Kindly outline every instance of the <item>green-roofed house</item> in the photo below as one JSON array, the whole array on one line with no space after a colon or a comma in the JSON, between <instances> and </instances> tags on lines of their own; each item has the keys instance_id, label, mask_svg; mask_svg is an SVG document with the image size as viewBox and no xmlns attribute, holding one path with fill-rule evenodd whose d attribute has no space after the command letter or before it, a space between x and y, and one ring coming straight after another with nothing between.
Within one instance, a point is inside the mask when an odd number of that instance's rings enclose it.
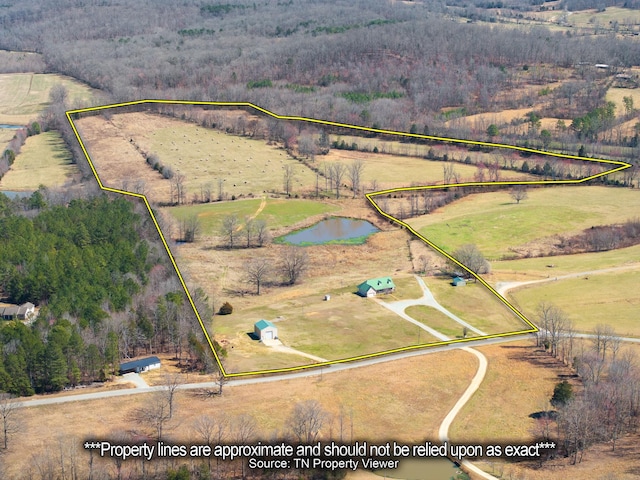
<instances>
[{"instance_id":1,"label":"green-roofed house","mask_svg":"<svg viewBox=\"0 0 640 480\"><path fill-rule=\"evenodd\" d=\"M390 277L382 277L367 280L358 286L358 294L364 297L373 297L379 294L387 294L395 292L395 285Z\"/></svg>"},{"instance_id":2,"label":"green-roofed house","mask_svg":"<svg viewBox=\"0 0 640 480\"><path fill-rule=\"evenodd\" d=\"M272 322L262 319L255 323L254 328L254 333L257 338L262 341L267 340L274 340L278 338L277 332L277 328Z\"/></svg>"}]
</instances>

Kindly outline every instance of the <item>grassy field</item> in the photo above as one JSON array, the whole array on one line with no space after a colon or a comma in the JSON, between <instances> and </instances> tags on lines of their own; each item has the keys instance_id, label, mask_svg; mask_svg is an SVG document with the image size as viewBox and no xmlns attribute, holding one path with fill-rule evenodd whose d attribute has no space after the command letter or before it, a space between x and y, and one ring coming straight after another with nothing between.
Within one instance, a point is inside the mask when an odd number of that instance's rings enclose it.
<instances>
[{"instance_id":1,"label":"grassy field","mask_svg":"<svg viewBox=\"0 0 640 480\"><path fill-rule=\"evenodd\" d=\"M86 104L90 101L92 94L91 89L85 85L68 77L52 74L15 73L17 74L0 74L0 123L17 124L21 125L37 118L38 114L45 109L49 101L49 93L52 87L59 84L67 88L70 105L81 105Z\"/></svg>"},{"instance_id":2,"label":"grassy field","mask_svg":"<svg viewBox=\"0 0 640 480\"><path fill-rule=\"evenodd\" d=\"M256 369L275 368L269 353L269 348L250 338L246 333L253 332L254 323L263 318L274 322L278 329L278 336L284 345L329 360L335 360L412 345L437 341L437 339L371 300L357 296L353 285L322 291L331 295L331 301L325 301L320 293L260 306L227 316L217 316L214 321L214 331L216 338L224 344L231 342L233 347L226 362L233 371L243 371L242 357L251 356ZM306 359L303 364L314 363Z\"/></svg>"},{"instance_id":3,"label":"grassy field","mask_svg":"<svg viewBox=\"0 0 640 480\"><path fill-rule=\"evenodd\" d=\"M510 248L521 248L526 244L556 235L574 234L592 226L624 222L640 209L640 192L636 190L610 188L595 186L578 186L574 187L562 187L529 189L528 198L517 204L510 196L508 190L479 194L473 194L424 216L409 220L410 224L431 241L450 253L463 244L474 243L490 259L497 259L510 254Z\"/></svg>"},{"instance_id":4,"label":"grassy field","mask_svg":"<svg viewBox=\"0 0 640 480\"><path fill-rule=\"evenodd\" d=\"M376 181L379 189L416 185L424 185L443 182L443 166L448 165L453 166L462 181L472 181L477 170L476 163L493 163L498 158L502 163L502 156L509 157L511 153L499 151L490 154L478 152L470 152L466 149L450 145L423 145L349 136L341 136L335 138L358 144L360 148L364 147L370 150L377 146L381 153L376 154L365 152L332 149L328 155L316 158L318 162L338 162L348 165L354 160L361 160L365 163L362 175L363 185L368 189L372 181ZM533 179L533 176L513 171L501 171L501 179ZM423 158L431 150L439 156L446 154L451 158L456 158L458 162L431 161ZM471 164L459 163L468 156L471 160ZM522 161L518 159L515 165L519 165Z\"/></svg>"},{"instance_id":5,"label":"grassy field","mask_svg":"<svg viewBox=\"0 0 640 480\"><path fill-rule=\"evenodd\" d=\"M295 379L274 383L226 387L221 397L208 398L193 391L177 393L175 415L166 429L166 441L191 444L198 442L192 423L201 415L218 414L232 420L240 414L251 414L257 421L257 438L264 440L272 438L273 432L284 432L286 420L296 403L311 399L318 400L324 409L331 413L333 420L322 429L321 436L326 440L331 432L334 438L339 438L338 416L342 405L349 423L353 417L353 439L384 443L391 437L400 442L416 443L435 438L439 424L466 388L475 372L476 364L468 353L453 351L406 359L337 373L326 373L321 377ZM12 436L4 457L8 471L4 478L24 478L26 471L37 470L37 464L28 452L37 452L39 462L50 452L56 459L73 451L66 444L61 450L58 445L64 438L79 450L77 466L79 478L88 478L88 452L78 447L85 438L105 438L110 432L121 430L142 434L146 429L132 423L129 416L136 409L150 404L151 395L144 394L120 398L116 403L111 399L29 408L21 411L22 426L20 434ZM111 471L114 462L93 457L97 467L103 466ZM351 426L345 428L346 442L350 439ZM125 469L138 462L125 463ZM374 422L371 416L372 411L376 412Z\"/></svg>"},{"instance_id":6,"label":"grassy field","mask_svg":"<svg viewBox=\"0 0 640 480\"><path fill-rule=\"evenodd\" d=\"M0 181L0 188L7 190L20 191L36 190L41 184L47 187L61 186L72 176L78 172L77 166L71 163L71 156L63 141L57 132L51 131L27 138L26 142L11 168Z\"/></svg>"},{"instance_id":7,"label":"grassy field","mask_svg":"<svg viewBox=\"0 0 640 480\"><path fill-rule=\"evenodd\" d=\"M559 380L558 374L569 373L546 354L535 349L529 341L504 344L477 348L488 358L488 368L486 376L480 387L453 422L450 434L452 441L459 443L491 440L495 443L514 440L525 442L533 439L532 427L536 421L528 415L548 408L548 402L552 395L554 386Z\"/></svg>"},{"instance_id":8,"label":"grassy field","mask_svg":"<svg viewBox=\"0 0 640 480\"><path fill-rule=\"evenodd\" d=\"M637 263L640 258L640 245L603 252L599 252L549 257L530 258L517 260L497 261L492 263L492 272L488 277L493 281L523 281L541 279L551 276L557 276L585 271L615 267Z\"/></svg>"},{"instance_id":9,"label":"grassy field","mask_svg":"<svg viewBox=\"0 0 640 480\"><path fill-rule=\"evenodd\" d=\"M631 97L633 100L633 104L636 109L640 106L640 88L633 89L612 87L607 90L606 99L608 101L612 101L616 106L616 116L620 117L625 115L625 109L623 101L623 97ZM636 123L639 120L635 119Z\"/></svg>"},{"instance_id":10,"label":"grassy field","mask_svg":"<svg viewBox=\"0 0 640 480\"><path fill-rule=\"evenodd\" d=\"M249 199L236 201L173 207L167 209L171 215L180 220L196 215L200 221L203 235L217 235L225 216L236 215L242 223L245 217L254 216L259 209L263 199ZM265 220L269 228L285 228L290 227L310 217L329 213L339 210L340 207L329 203L309 200L291 199L276 199L268 198L264 207L255 218Z\"/></svg>"},{"instance_id":11,"label":"grassy field","mask_svg":"<svg viewBox=\"0 0 640 480\"><path fill-rule=\"evenodd\" d=\"M579 331L586 332L592 331L597 324L611 324L619 335L636 337L640 336L640 325L637 318L640 311L640 298L635 288L620 288L624 285L636 285L640 280L640 271L623 271L623 272L589 275L580 278L559 280L555 282L534 285L511 291L509 295L523 312L533 317L540 302L553 303L565 312Z\"/></svg>"},{"instance_id":12,"label":"grassy field","mask_svg":"<svg viewBox=\"0 0 640 480\"><path fill-rule=\"evenodd\" d=\"M422 297L424 293L414 276L407 277L393 278L394 283L396 286L396 292L384 296L384 301L391 301L411 299L418 299Z\"/></svg>"},{"instance_id":13,"label":"grassy field","mask_svg":"<svg viewBox=\"0 0 640 480\"><path fill-rule=\"evenodd\" d=\"M185 175L185 183L190 199L192 194L199 193L202 186L211 183L212 194L217 195L217 181L221 178L224 182L224 192L229 196L234 196L253 194L257 196L267 192L283 192L284 165L294 167L294 180L292 184L292 194L311 189L315 184L315 174L305 166L287 155L285 151L264 141L228 134L167 117L142 113L129 113L114 116L112 122L127 139L132 139L143 152L156 154L163 165L168 165L175 171Z\"/></svg>"},{"instance_id":14,"label":"grassy field","mask_svg":"<svg viewBox=\"0 0 640 480\"><path fill-rule=\"evenodd\" d=\"M447 336L453 339L458 338L462 338L462 326L441 312L431 307L420 305L405 308L405 313L413 318ZM467 337L476 336L474 332L470 331Z\"/></svg>"},{"instance_id":15,"label":"grassy field","mask_svg":"<svg viewBox=\"0 0 640 480\"><path fill-rule=\"evenodd\" d=\"M465 321L488 334L502 333L525 330L530 328L510 310L493 294L481 284L469 282L463 287L454 287L450 285L451 277L427 277L425 281L438 303ZM462 328L461 326L458 334L461 334Z\"/></svg>"}]
</instances>

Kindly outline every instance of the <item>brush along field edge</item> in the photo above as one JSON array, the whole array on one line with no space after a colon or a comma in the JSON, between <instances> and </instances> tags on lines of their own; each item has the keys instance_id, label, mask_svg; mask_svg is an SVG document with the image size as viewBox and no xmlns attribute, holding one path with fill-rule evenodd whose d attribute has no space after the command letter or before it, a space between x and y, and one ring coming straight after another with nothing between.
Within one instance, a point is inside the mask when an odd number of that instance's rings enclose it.
<instances>
[{"instance_id":1,"label":"brush along field edge","mask_svg":"<svg viewBox=\"0 0 640 480\"><path fill-rule=\"evenodd\" d=\"M225 377L236 377L265 374L289 372L360 360L390 354L436 346L532 333L538 332L538 328L507 300L478 275L416 231L409 225L383 211L374 200L377 195L416 190L497 185L556 185L579 184L629 168L630 164L620 161L590 158L544 151L512 145L409 133L367 127L298 116L279 115L249 102L215 102L148 99L66 111L67 118L100 188L105 191L142 199L154 224L207 341L213 353L220 370ZM415 345L337 360L292 367L244 372L226 372L205 326L168 244L145 195L113 188L103 185L74 122L74 117L84 113L146 104L156 104L231 107L247 107L279 120L303 122L351 129L359 131L446 142L508 149L566 159L571 159L611 165L609 170L580 179L562 180L476 182L396 188L365 194L368 201L379 214L406 229L430 247L464 270L490 291L530 328L518 331L468 338L461 338L425 344Z\"/></svg>"}]
</instances>

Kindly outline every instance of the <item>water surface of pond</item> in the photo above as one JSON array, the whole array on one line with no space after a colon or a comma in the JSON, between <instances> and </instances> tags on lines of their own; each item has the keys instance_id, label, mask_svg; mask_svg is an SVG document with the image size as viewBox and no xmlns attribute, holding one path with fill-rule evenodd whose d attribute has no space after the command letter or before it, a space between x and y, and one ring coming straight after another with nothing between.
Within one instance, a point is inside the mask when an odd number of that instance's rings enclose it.
<instances>
[{"instance_id":1,"label":"water surface of pond","mask_svg":"<svg viewBox=\"0 0 640 480\"><path fill-rule=\"evenodd\" d=\"M379 231L374 225L365 220L340 217L333 217L319 222L309 227L275 239L276 243L281 243L297 245L344 244L363 244L368 236Z\"/></svg>"}]
</instances>

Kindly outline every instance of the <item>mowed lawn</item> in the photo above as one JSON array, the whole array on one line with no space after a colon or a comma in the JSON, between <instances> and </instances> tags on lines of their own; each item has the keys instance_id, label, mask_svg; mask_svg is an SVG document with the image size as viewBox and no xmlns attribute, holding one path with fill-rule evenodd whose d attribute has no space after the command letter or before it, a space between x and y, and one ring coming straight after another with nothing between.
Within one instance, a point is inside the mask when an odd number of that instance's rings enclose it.
<instances>
[{"instance_id":1,"label":"mowed lawn","mask_svg":"<svg viewBox=\"0 0 640 480\"><path fill-rule=\"evenodd\" d=\"M438 310L428 306L422 305L415 305L405 309L406 314L424 324L453 339L463 337L463 326ZM473 331L469 331L466 337L477 336Z\"/></svg>"},{"instance_id":2,"label":"mowed lawn","mask_svg":"<svg viewBox=\"0 0 640 480\"><path fill-rule=\"evenodd\" d=\"M579 278L562 280L526 287L513 291L509 294L525 313L535 320L536 311L540 302L552 303L564 311L579 331L584 332L592 331L597 324L610 324L618 335L640 337L640 295L635 287L640 281L640 270L583 276Z\"/></svg>"},{"instance_id":3,"label":"mowed lawn","mask_svg":"<svg viewBox=\"0 0 640 480\"><path fill-rule=\"evenodd\" d=\"M278 329L278 335L283 344L309 354L330 360L342 359L414 345L439 341L420 328L394 314L371 299L360 297L354 293L354 286L325 290L320 293L272 303L224 316L214 317L213 331L217 339L233 343L233 349L229 349L228 365L233 369L248 366L244 359L252 357L253 369L273 368L269 348L250 338L248 334L254 330L254 323L260 319L273 320ZM291 365L300 364L300 358L292 354ZM324 294L331 294L331 301L323 301ZM314 363L311 359L301 363Z\"/></svg>"},{"instance_id":4,"label":"mowed lawn","mask_svg":"<svg viewBox=\"0 0 640 480\"><path fill-rule=\"evenodd\" d=\"M466 286L458 287L452 287L450 277L427 277L425 282L439 304L468 323L488 334L495 334L527 330L531 328L485 287L481 283L467 282ZM458 333L462 332L462 326Z\"/></svg>"},{"instance_id":5,"label":"mowed lawn","mask_svg":"<svg viewBox=\"0 0 640 480\"><path fill-rule=\"evenodd\" d=\"M256 214L260 207L263 199L253 199L211 203L207 204L173 207L167 209L174 218L182 220L194 215L200 220L202 233L206 235L218 234L224 218L230 215L236 215L242 223L246 217L250 217ZM316 201L296 199L269 199L264 200L266 204L255 218L265 220L269 229L291 226L310 217L339 210L338 206Z\"/></svg>"},{"instance_id":6,"label":"mowed lawn","mask_svg":"<svg viewBox=\"0 0 640 480\"><path fill-rule=\"evenodd\" d=\"M17 124L23 124L36 119L37 115L44 110L49 103L49 93L54 85L63 85L67 89L69 102L73 104L86 104L91 100L92 90L85 85L69 77L53 74L12 73L14 74L0 74L0 123Z\"/></svg>"},{"instance_id":7,"label":"mowed lawn","mask_svg":"<svg viewBox=\"0 0 640 480\"><path fill-rule=\"evenodd\" d=\"M640 212L640 191L636 190L595 186L574 186L570 187L537 188L528 190L528 198L517 204L511 197L508 189L495 192L472 194L429 214L407 221L428 239L448 253L465 244L475 244L488 259L497 259L510 254L510 247L517 247L533 241L556 235L575 234L592 226L624 222Z\"/></svg>"},{"instance_id":8,"label":"mowed lawn","mask_svg":"<svg viewBox=\"0 0 640 480\"><path fill-rule=\"evenodd\" d=\"M59 134L54 131L49 131L28 138L10 169L0 180L0 188L7 190L35 190L41 185L48 187L61 186L73 175L78 172L77 166L71 163L71 156Z\"/></svg>"}]
</instances>

